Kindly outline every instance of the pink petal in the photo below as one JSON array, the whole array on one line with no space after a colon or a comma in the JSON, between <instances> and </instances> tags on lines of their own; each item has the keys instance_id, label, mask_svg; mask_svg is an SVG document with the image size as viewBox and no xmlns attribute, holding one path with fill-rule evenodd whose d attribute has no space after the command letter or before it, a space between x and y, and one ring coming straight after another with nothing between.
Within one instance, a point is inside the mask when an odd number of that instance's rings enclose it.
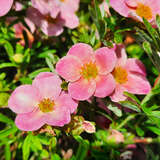
<instances>
[{"instance_id":1,"label":"pink petal","mask_svg":"<svg viewBox=\"0 0 160 160\"><path fill-rule=\"evenodd\" d=\"M13 0L0 0L0 16L3 16L8 13L12 6L13 2Z\"/></svg>"},{"instance_id":2,"label":"pink petal","mask_svg":"<svg viewBox=\"0 0 160 160\"><path fill-rule=\"evenodd\" d=\"M66 7L63 7L61 11L60 17L61 15L61 17L64 21L64 25L69 28L72 29L76 28L76 26L77 28L79 24L79 20L75 13Z\"/></svg>"},{"instance_id":3,"label":"pink petal","mask_svg":"<svg viewBox=\"0 0 160 160\"><path fill-rule=\"evenodd\" d=\"M44 0L31 0L32 4L33 7L37 9L41 12L41 14L45 15L50 14L53 18L57 18L56 17L60 11L60 4L58 0L46 0L48 1Z\"/></svg>"},{"instance_id":4,"label":"pink petal","mask_svg":"<svg viewBox=\"0 0 160 160\"><path fill-rule=\"evenodd\" d=\"M128 16L130 10L125 3L125 0L110 0L110 4L112 8L120 14L125 17L129 17Z\"/></svg>"},{"instance_id":5,"label":"pink petal","mask_svg":"<svg viewBox=\"0 0 160 160\"><path fill-rule=\"evenodd\" d=\"M43 126L44 124L44 122L43 113L41 112L37 109L32 112L23 114L18 114L15 120L15 123L17 127L21 130L26 131L33 131L37 130Z\"/></svg>"},{"instance_id":6,"label":"pink petal","mask_svg":"<svg viewBox=\"0 0 160 160\"><path fill-rule=\"evenodd\" d=\"M124 66L125 65L127 60L127 56L124 45L117 45L115 46L115 50L117 57L117 61L116 66Z\"/></svg>"},{"instance_id":7,"label":"pink petal","mask_svg":"<svg viewBox=\"0 0 160 160\"><path fill-rule=\"evenodd\" d=\"M116 55L114 51L114 50L107 48L108 47L105 47L101 48L97 50L96 49L95 55L96 63L99 70L99 73L105 75L108 73L110 73L114 68L116 63L117 57L116 59Z\"/></svg>"},{"instance_id":8,"label":"pink petal","mask_svg":"<svg viewBox=\"0 0 160 160\"><path fill-rule=\"evenodd\" d=\"M60 19L59 20L57 19L56 23L49 23L45 20L43 20L40 26L40 27L44 34L48 35L49 36L59 36L63 31L63 26L64 22Z\"/></svg>"},{"instance_id":9,"label":"pink petal","mask_svg":"<svg viewBox=\"0 0 160 160\"><path fill-rule=\"evenodd\" d=\"M23 85L18 87L17 87L11 95L10 99L9 97L8 105L10 109L16 113L27 113L33 111L33 110L36 106L36 105L38 102L40 97L39 96L37 89L33 87L30 85Z\"/></svg>"},{"instance_id":10,"label":"pink petal","mask_svg":"<svg viewBox=\"0 0 160 160\"><path fill-rule=\"evenodd\" d=\"M95 81L91 80L89 81L82 78L81 79L77 81L72 83L73 82L69 83L68 88L69 93L71 96L73 98L77 100L86 100L90 98L94 93L96 88L96 84Z\"/></svg>"},{"instance_id":11,"label":"pink petal","mask_svg":"<svg viewBox=\"0 0 160 160\"><path fill-rule=\"evenodd\" d=\"M150 92L151 88L149 81L147 80L145 76L143 76L140 74L129 74L128 77L128 82L124 85L123 85L126 89L126 91L134 94L148 94Z\"/></svg>"},{"instance_id":12,"label":"pink petal","mask_svg":"<svg viewBox=\"0 0 160 160\"><path fill-rule=\"evenodd\" d=\"M90 45L83 43L78 43L74 45L73 45L68 52L67 55L72 55L78 57L78 59L82 61L83 64L94 60L94 56L92 47Z\"/></svg>"},{"instance_id":13,"label":"pink petal","mask_svg":"<svg viewBox=\"0 0 160 160\"><path fill-rule=\"evenodd\" d=\"M124 1L128 7L135 8L136 8L138 3L137 4L137 0L124 0Z\"/></svg>"},{"instance_id":14,"label":"pink petal","mask_svg":"<svg viewBox=\"0 0 160 160\"><path fill-rule=\"evenodd\" d=\"M96 132L95 126L90 122L88 121L84 121L83 123L83 127L86 132L88 133L92 133Z\"/></svg>"},{"instance_id":15,"label":"pink petal","mask_svg":"<svg viewBox=\"0 0 160 160\"><path fill-rule=\"evenodd\" d=\"M37 77L39 78L35 78L32 84L32 86L33 86L38 89L39 93L42 99L43 98L53 98L54 100L60 95L61 89L61 85L62 81L61 80L57 75L53 74L51 75L53 76L48 75L50 76L45 76L40 73L41 75Z\"/></svg>"},{"instance_id":16,"label":"pink petal","mask_svg":"<svg viewBox=\"0 0 160 160\"><path fill-rule=\"evenodd\" d=\"M57 100L56 98L56 104L58 104L58 106L66 108L68 110L70 110L70 113L76 112L74 111L77 109L78 105L78 101L72 99L70 95L68 93L62 92L60 96L59 96Z\"/></svg>"},{"instance_id":17,"label":"pink petal","mask_svg":"<svg viewBox=\"0 0 160 160\"><path fill-rule=\"evenodd\" d=\"M127 90L122 86L118 84L117 84L115 89L113 93L110 97L113 102L117 102L126 100L126 96L123 95L123 92Z\"/></svg>"},{"instance_id":18,"label":"pink petal","mask_svg":"<svg viewBox=\"0 0 160 160\"><path fill-rule=\"evenodd\" d=\"M69 10L73 12L77 11L79 7L80 0L66 0L68 1L61 2L61 12L65 11L63 9L63 7L65 7Z\"/></svg>"},{"instance_id":19,"label":"pink petal","mask_svg":"<svg viewBox=\"0 0 160 160\"><path fill-rule=\"evenodd\" d=\"M146 72L145 67L141 61L137 59L133 58L129 58L128 60L127 58L126 66L125 67L128 71L138 73L144 75L142 76L146 76Z\"/></svg>"},{"instance_id":20,"label":"pink petal","mask_svg":"<svg viewBox=\"0 0 160 160\"><path fill-rule=\"evenodd\" d=\"M109 74L105 76L99 76L97 81L96 84L96 90L94 96L103 98L111 94L114 90L116 85L115 86L115 81L112 75L110 74Z\"/></svg>"},{"instance_id":21,"label":"pink petal","mask_svg":"<svg viewBox=\"0 0 160 160\"><path fill-rule=\"evenodd\" d=\"M69 123L71 119L70 112L71 111L66 109L66 108L60 106L56 106L58 107L52 112L47 113L45 116L45 123L49 125L63 127L61 126L65 126L64 125Z\"/></svg>"},{"instance_id":22,"label":"pink petal","mask_svg":"<svg viewBox=\"0 0 160 160\"><path fill-rule=\"evenodd\" d=\"M61 76L68 81L75 81L79 79L81 75L80 74L80 69L82 64L77 57L70 55L68 55L66 56L61 59L60 60L57 64L56 66L56 70L60 76Z\"/></svg>"},{"instance_id":23,"label":"pink petal","mask_svg":"<svg viewBox=\"0 0 160 160\"><path fill-rule=\"evenodd\" d=\"M36 76L34 80L36 80L50 77L51 77L56 75L51 72L42 72L40 73Z\"/></svg>"},{"instance_id":24,"label":"pink petal","mask_svg":"<svg viewBox=\"0 0 160 160\"><path fill-rule=\"evenodd\" d=\"M63 21L60 17L60 16L57 17L55 23L50 23L45 19L44 15L41 14L37 9L33 8L29 7L31 8L28 8L27 13L27 18L37 26L40 27L44 34L48 35L49 36L56 36L60 35L63 31L63 26L64 22Z\"/></svg>"}]
</instances>

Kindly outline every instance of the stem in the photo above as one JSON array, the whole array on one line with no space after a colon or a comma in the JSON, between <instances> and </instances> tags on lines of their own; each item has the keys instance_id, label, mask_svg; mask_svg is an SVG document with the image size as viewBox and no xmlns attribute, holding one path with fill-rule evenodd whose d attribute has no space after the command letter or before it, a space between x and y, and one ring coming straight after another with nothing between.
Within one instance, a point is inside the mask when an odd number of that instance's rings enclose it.
<instances>
[{"instance_id":1,"label":"stem","mask_svg":"<svg viewBox=\"0 0 160 160\"><path fill-rule=\"evenodd\" d=\"M124 126L127 122L133 119L134 119L137 114L133 114L129 116L125 119L125 120L120 123L116 129L118 130Z\"/></svg>"}]
</instances>

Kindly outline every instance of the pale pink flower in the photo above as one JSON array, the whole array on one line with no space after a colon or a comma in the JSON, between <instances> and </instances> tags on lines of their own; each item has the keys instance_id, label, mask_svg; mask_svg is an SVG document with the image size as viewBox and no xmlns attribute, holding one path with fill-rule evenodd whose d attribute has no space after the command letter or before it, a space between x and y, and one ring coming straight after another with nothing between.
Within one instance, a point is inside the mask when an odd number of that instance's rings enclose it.
<instances>
[{"instance_id":1,"label":"pale pink flower","mask_svg":"<svg viewBox=\"0 0 160 160\"><path fill-rule=\"evenodd\" d=\"M97 97L105 97L111 94L113 91L115 87L115 82L113 77L110 72L112 72L115 66L117 58L115 53L114 50L104 47L99 49L94 52L91 46L88 45L83 43L78 43L71 47L71 48L65 57L64 57L58 62L56 66L56 70L60 76L62 76L65 80L70 82L68 86L68 91L72 98L79 100L87 100L93 95Z\"/></svg>"},{"instance_id":2,"label":"pale pink flower","mask_svg":"<svg viewBox=\"0 0 160 160\"><path fill-rule=\"evenodd\" d=\"M13 2L13 0L0 0L0 16L3 16L8 13L12 6Z\"/></svg>"},{"instance_id":3,"label":"pale pink flower","mask_svg":"<svg viewBox=\"0 0 160 160\"><path fill-rule=\"evenodd\" d=\"M107 141L108 139L110 142L111 139L115 141L117 144L120 143L124 142L124 137L122 133L114 129L112 129L111 130L110 129L111 135L107 137Z\"/></svg>"},{"instance_id":4,"label":"pale pink flower","mask_svg":"<svg viewBox=\"0 0 160 160\"><path fill-rule=\"evenodd\" d=\"M146 72L145 67L140 60L133 58L128 58L127 60L127 57L124 46L122 44L121 46L117 46L114 48L118 58L117 63L112 73L113 77L114 77L116 82L116 86L115 90L111 96L112 101L117 102L121 101L126 100L126 96L124 96L123 92L126 91L133 94L147 94L150 92L151 88L150 84L146 78Z\"/></svg>"},{"instance_id":5,"label":"pale pink flower","mask_svg":"<svg viewBox=\"0 0 160 160\"><path fill-rule=\"evenodd\" d=\"M64 124L66 124L70 122L70 114L74 112L77 107L78 103L71 98L67 93L63 92L61 92L61 84L62 82L60 78L56 75L50 72L43 72L38 75L34 80L32 84L33 85L22 85L15 89L10 98L8 102L8 105L11 110L18 114L16 118L15 122L18 128L25 131L32 131L36 130L40 128L45 124L51 125L54 126L64 126Z\"/></svg>"},{"instance_id":6,"label":"pale pink flower","mask_svg":"<svg viewBox=\"0 0 160 160\"><path fill-rule=\"evenodd\" d=\"M147 19L148 21L154 25L155 23L155 18L157 14L160 14L160 1L158 0L110 0L110 4L112 8L113 8L120 14L125 17L131 17L137 20L142 21L142 19L143 17Z\"/></svg>"},{"instance_id":7,"label":"pale pink flower","mask_svg":"<svg viewBox=\"0 0 160 160\"><path fill-rule=\"evenodd\" d=\"M78 9L79 5L79 0L53 0L32 0L32 6L35 8L29 8L27 12L27 17L34 23L39 27L41 28L41 29L46 35L51 36L56 36L60 35L63 31L63 28L64 26L69 28L72 29L76 28L79 24L79 20L75 13Z\"/></svg>"}]
</instances>

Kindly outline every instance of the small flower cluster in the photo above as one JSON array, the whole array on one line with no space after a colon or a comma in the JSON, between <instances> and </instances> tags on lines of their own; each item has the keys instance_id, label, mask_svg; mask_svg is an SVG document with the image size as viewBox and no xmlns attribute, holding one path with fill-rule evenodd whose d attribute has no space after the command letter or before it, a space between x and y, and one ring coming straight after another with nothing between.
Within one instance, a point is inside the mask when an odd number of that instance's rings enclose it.
<instances>
[{"instance_id":1,"label":"small flower cluster","mask_svg":"<svg viewBox=\"0 0 160 160\"><path fill-rule=\"evenodd\" d=\"M116 45L111 49L104 47L100 48L95 51L93 51L92 47L86 44L82 43L78 43L71 47L66 56L59 60L56 66L56 70L58 75L48 72L43 72L38 75L33 81L32 85L22 85L15 89L10 98L8 104L11 110L18 114L16 118L15 122L19 129L29 131L37 130L45 124L61 127L69 123L71 118L71 114L74 113L78 106L78 101L82 101L87 100L93 96L97 97L102 98L109 96L113 102L117 102L125 100L127 97L122 93L125 91L135 94L147 94L151 90L151 86L146 78L146 73L144 65L142 64L140 60L133 58L127 58L125 51L124 45ZM68 92L64 92L61 87L62 81L59 76L60 76L68 82Z\"/></svg>"}]
</instances>

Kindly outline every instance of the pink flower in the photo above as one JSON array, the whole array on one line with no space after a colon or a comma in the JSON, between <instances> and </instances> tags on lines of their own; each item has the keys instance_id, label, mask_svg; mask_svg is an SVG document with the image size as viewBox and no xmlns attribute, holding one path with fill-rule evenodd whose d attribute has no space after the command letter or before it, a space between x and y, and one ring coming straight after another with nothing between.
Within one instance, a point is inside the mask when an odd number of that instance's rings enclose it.
<instances>
[{"instance_id":1,"label":"pink flower","mask_svg":"<svg viewBox=\"0 0 160 160\"><path fill-rule=\"evenodd\" d=\"M126 98L123 94L124 91L126 91L133 94L146 94L150 92L151 88L150 84L146 78L146 73L144 65L142 64L140 60L133 58L131 58L127 59L127 55L126 55L124 46L120 45L122 46L116 46L115 48L115 52L116 50L118 60L116 65L112 73L116 82L116 87L114 93L110 96L112 100L112 101L116 102L126 100Z\"/></svg>"},{"instance_id":2,"label":"pink flower","mask_svg":"<svg viewBox=\"0 0 160 160\"><path fill-rule=\"evenodd\" d=\"M160 1L158 0L110 0L110 5L120 14L125 17L131 17L140 21L142 21L142 17L146 18L149 21L154 24L154 19L155 21L156 14L160 14Z\"/></svg>"},{"instance_id":3,"label":"pink flower","mask_svg":"<svg viewBox=\"0 0 160 160\"><path fill-rule=\"evenodd\" d=\"M64 57L57 63L56 67L57 73L61 76L66 80L70 82L68 86L68 91L72 98L79 100L87 100L93 95L97 97L105 97L111 94L113 91L115 87L115 82L113 77L110 72L112 72L116 63L117 57L116 59L116 55L114 51L105 47L99 49L94 52L92 48L88 45L83 43L79 43L75 45L71 47L71 48L65 57Z\"/></svg>"},{"instance_id":4,"label":"pink flower","mask_svg":"<svg viewBox=\"0 0 160 160\"><path fill-rule=\"evenodd\" d=\"M79 20L75 13L78 9L79 5L79 0L53 0L47 0L49 1L43 0L32 0L32 6L35 8L29 8L27 12L27 17L34 23L39 27L41 28L41 29L46 35L51 36L56 36L60 35L63 31L63 27L65 26L71 29L72 29L76 28L79 24Z\"/></svg>"},{"instance_id":5,"label":"pink flower","mask_svg":"<svg viewBox=\"0 0 160 160\"><path fill-rule=\"evenodd\" d=\"M36 130L43 126L45 124L56 126L62 126L70 122L70 114L74 112L77 107L78 103L71 98L67 93L63 92L61 92L61 80L58 76L53 74L54 73L47 72L43 72L38 75L34 80L32 84L33 85L22 85L15 89L10 98L8 102L8 105L11 110L18 114L16 118L15 122L18 128L25 131L31 131Z\"/></svg>"},{"instance_id":6,"label":"pink flower","mask_svg":"<svg viewBox=\"0 0 160 160\"><path fill-rule=\"evenodd\" d=\"M3 16L8 13L12 6L13 2L13 0L0 0L0 16Z\"/></svg>"}]
</instances>

